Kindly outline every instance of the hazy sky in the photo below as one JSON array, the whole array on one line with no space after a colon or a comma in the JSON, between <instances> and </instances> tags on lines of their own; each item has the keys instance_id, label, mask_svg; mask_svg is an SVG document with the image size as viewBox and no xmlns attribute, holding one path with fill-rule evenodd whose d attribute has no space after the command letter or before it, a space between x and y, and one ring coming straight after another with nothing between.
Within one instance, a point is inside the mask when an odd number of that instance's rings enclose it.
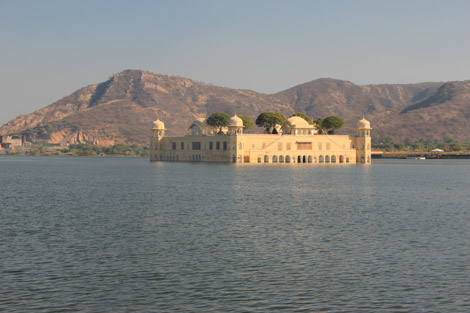
<instances>
[{"instance_id":1,"label":"hazy sky","mask_svg":"<svg viewBox=\"0 0 470 313\"><path fill-rule=\"evenodd\" d=\"M26 114L50 104L84 86L104 81L113 74L126 69L140 69L159 74L178 75L202 82L234 88L250 89L265 93L277 92L301 83L324 77L348 80L358 84L464 80L470 79L470 1L390 1L312 1L217 0L213 1L107 1L103 0L47 1L0 0L0 125L21 114Z\"/></svg>"}]
</instances>

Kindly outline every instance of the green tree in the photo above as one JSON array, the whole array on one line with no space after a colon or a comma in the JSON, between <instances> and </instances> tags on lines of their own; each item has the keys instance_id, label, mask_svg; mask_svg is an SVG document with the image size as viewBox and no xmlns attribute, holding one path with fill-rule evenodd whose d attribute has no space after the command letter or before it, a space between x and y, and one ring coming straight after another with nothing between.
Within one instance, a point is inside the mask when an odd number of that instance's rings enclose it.
<instances>
[{"instance_id":1,"label":"green tree","mask_svg":"<svg viewBox=\"0 0 470 313\"><path fill-rule=\"evenodd\" d=\"M334 134L334 131L343 127L344 123L343 119L337 116L330 116L326 118L325 118L322 123L323 128L326 129L329 134Z\"/></svg>"},{"instance_id":2,"label":"green tree","mask_svg":"<svg viewBox=\"0 0 470 313\"><path fill-rule=\"evenodd\" d=\"M246 115L239 115L238 117L242 119L244 128L248 130L254 129L254 123L250 117Z\"/></svg>"},{"instance_id":3,"label":"green tree","mask_svg":"<svg viewBox=\"0 0 470 313\"><path fill-rule=\"evenodd\" d=\"M314 122L311 117L310 117L304 113L300 112L298 112L294 114L290 117L297 116L303 118L304 120L308 122L308 124L313 125L314 123Z\"/></svg>"},{"instance_id":4,"label":"green tree","mask_svg":"<svg viewBox=\"0 0 470 313\"><path fill-rule=\"evenodd\" d=\"M320 118L319 119L315 119L313 122L317 129L318 129L318 133L320 134L324 134L324 130L322 129L324 129L323 124L324 119Z\"/></svg>"},{"instance_id":5,"label":"green tree","mask_svg":"<svg viewBox=\"0 0 470 313\"><path fill-rule=\"evenodd\" d=\"M448 143L439 143L437 146L437 148L445 151L449 151L450 149L450 147Z\"/></svg>"},{"instance_id":6,"label":"green tree","mask_svg":"<svg viewBox=\"0 0 470 313\"><path fill-rule=\"evenodd\" d=\"M222 127L227 126L230 119L230 117L228 114L221 112L216 112L211 114L208 118L206 122L209 125L214 127L219 128L219 133L222 133Z\"/></svg>"},{"instance_id":7,"label":"green tree","mask_svg":"<svg viewBox=\"0 0 470 313\"><path fill-rule=\"evenodd\" d=\"M450 145L450 150L455 151L462 151L463 149L462 150L462 145L460 143L456 142L452 143Z\"/></svg>"},{"instance_id":8,"label":"green tree","mask_svg":"<svg viewBox=\"0 0 470 313\"><path fill-rule=\"evenodd\" d=\"M285 121L285 117L281 114L276 112L266 111L265 111L258 116L256 120L256 125L260 127L266 128L269 132L269 129L275 127L277 124L282 125Z\"/></svg>"}]
</instances>

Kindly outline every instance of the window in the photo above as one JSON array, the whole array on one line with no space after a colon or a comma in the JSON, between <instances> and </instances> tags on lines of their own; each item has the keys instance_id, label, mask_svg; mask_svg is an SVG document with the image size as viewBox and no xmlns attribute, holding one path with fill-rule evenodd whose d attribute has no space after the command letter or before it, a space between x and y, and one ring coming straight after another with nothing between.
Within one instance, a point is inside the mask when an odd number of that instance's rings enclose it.
<instances>
[{"instance_id":1,"label":"window","mask_svg":"<svg viewBox=\"0 0 470 313\"><path fill-rule=\"evenodd\" d=\"M173 142L172 145L172 150L176 150L176 142Z\"/></svg>"},{"instance_id":2,"label":"window","mask_svg":"<svg viewBox=\"0 0 470 313\"><path fill-rule=\"evenodd\" d=\"M284 156L280 155L279 158L279 163L284 163Z\"/></svg>"},{"instance_id":3,"label":"window","mask_svg":"<svg viewBox=\"0 0 470 313\"><path fill-rule=\"evenodd\" d=\"M334 154L331 158L331 163L336 163L336 157Z\"/></svg>"},{"instance_id":4,"label":"window","mask_svg":"<svg viewBox=\"0 0 470 313\"><path fill-rule=\"evenodd\" d=\"M278 144L278 151L282 151L283 149L283 144L284 143L280 142Z\"/></svg>"},{"instance_id":5,"label":"window","mask_svg":"<svg viewBox=\"0 0 470 313\"><path fill-rule=\"evenodd\" d=\"M258 158L258 163L261 163L261 158Z\"/></svg>"},{"instance_id":6,"label":"window","mask_svg":"<svg viewBox=\"0 0 470 313\"><path fill-rule=\"evenodd\" d=\"M278 161L278 159L276 155L275 154L272 158L272 163L277 163Z\"/></svg>"},{"instance_id":7,"label":"window","mask_svg":"<svg viewBox=\"0 0 470 313\"><path fill-rule=\"evenodd\" d=\"M223 150L227 150L227 143L225 140L223 143Z\"/></svg>"},{"instance_id":8,"label":"window","mask_svg":"<svg viewBox=\"0 0 470 313\"><path fill-rule=\"evenodd\" d=\"M308 163L312 163L312 156L308 156Z\"/></svg>"},{"instance_id":9,"label":"window","mask_svg":"<svg viewBox=\"0 0 470 313\"><path fill-rule=\"evenodd\" d=\"M213 142L210 142L209 145L209 150L213 150Z\"/></svg>"},{"instance_id":10,"label":"window","mask_svg":"<svg viewBox=\"0 0 470 313\"><path fill-rule=\"evenodd\" d=\"M297 142L297 150L312 150L312 142Z\"/></svg>"},{"instance_id":11,"label":"window","mask_svg":"<svg viewBox=\"0 0 470 313\"><path fill-rule=\"evenodd\" d=\"M269 163L269 156L267 155L265 155L264 159L264 163Z\"/></svg>"},{"instance_id":12,"label":"window","mask_svg":"<svg viewBox=\"0 0 470 313\"><path fill-rule=\"evenodd\" d=\"M184 142L181 142L181 150L184 150Z\"/></svg>"},{"instance_id":13,"label":"window","mask_svg":"<svg viewBox=\"0 0 470 313\"><path fill-rule=\"evenodd\" d=\"M216 143L216 150L220 150L220 143L218 140Z\"/></svg>"},{"instance_id":14,"label":"window","mask_svg":"<svg viewBox=\"0 0 470 313\"><path fill-rule=\"evenodd\" d=\"M324 159L323 155L320 155L319 158L319 163L324 163Z\"/></svg>"},{"instance_id":15,"label":"window","mask_svg":"<svg viewBox=\"0 0 470 313\"><path fill-rule=\"evenodd\" d=\"M341 155L339 157L339 163L344 163L344 157L345 156Z\"/></svg>"},{"instance_id":16,"label":"window","mask_svg":"<svg viewBox=\"0 0 470 313\"><path fill-rule=\"evenodd\" d=\"M201 143L199 142L192 142L192 150L201 150Z\"/></svg>"},{"instance_id":17,"label":"window","mask_svg":"<svg viewBox=\"0 0 470 313\"><path fill-rule=\"evenodd\" d=\"M330 163L330 156L326 155L325 158L325 163Z\"/></svg>"},{"instance_id":18,"label":"window","mask_svg":"<svg viewBox=\"0 0 470 313\"><path fill-rule=\"evenodd\" d=\"M288 163L290 163L291 162L290 157L288 154L285 158L285 162Z\"/></svg>"}]
</instances>

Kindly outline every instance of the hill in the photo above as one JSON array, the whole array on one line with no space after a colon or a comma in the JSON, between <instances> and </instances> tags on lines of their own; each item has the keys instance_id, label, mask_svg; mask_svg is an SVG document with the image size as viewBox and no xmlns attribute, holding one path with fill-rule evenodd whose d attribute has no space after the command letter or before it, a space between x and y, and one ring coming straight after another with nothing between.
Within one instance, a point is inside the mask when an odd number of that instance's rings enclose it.
<instances>
[{"instance_id":1,"label":"hill","mask_svg":"<svg viewBox=\"0 0 470 313\"><path fill-rule=\"evenodd\" d=\"M415 138L429 136L440 138L446 133L461 141L468 141L470 107L470 81L438 83L367 85L363 87L350 82L327 78L314 80L271 95L259 93L249 90L239 90L209 85L181 77L160 75L138 70L127 70L112 76L108 81L82 88L70 95L30 114L17 117L0 128L0 135L23 134L32 142L67 143L89 143L107 145L118 143L133 144L147 144L151 122L158 117L165 122L169 135L183 135L194 118L204 117L216 111L249 115L254 119L264 110L276 111L289 115L300 111L317 118L334 114L343 117L345 122L344 134L353 132L357 120L364 115L371 121L375 136L391 136L396 140L402 140L407 137Z\"/></svg>"}]
</instances>

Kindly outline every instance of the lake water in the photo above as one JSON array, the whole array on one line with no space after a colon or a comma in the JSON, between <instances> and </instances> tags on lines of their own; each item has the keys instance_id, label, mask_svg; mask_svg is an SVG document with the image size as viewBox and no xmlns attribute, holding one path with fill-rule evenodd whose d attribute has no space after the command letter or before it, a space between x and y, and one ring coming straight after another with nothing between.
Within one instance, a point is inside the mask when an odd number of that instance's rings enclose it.
<instances>
[{"instance_id":1,"label":"lake water","mask_svg":"<svg viewBox=\"0 0 470 313\"><path fill-rule=\"evenodd\" d=\"M0 158L1 201L0 206L0 311L13 312L361 312L470 312L470 162L455 160L405 160L377 161L370 166L353 165L339 166L318 165L246 166L176 163L150 163L143 158L14 157L4 156Z\"/></svg>"}]
</instances>

